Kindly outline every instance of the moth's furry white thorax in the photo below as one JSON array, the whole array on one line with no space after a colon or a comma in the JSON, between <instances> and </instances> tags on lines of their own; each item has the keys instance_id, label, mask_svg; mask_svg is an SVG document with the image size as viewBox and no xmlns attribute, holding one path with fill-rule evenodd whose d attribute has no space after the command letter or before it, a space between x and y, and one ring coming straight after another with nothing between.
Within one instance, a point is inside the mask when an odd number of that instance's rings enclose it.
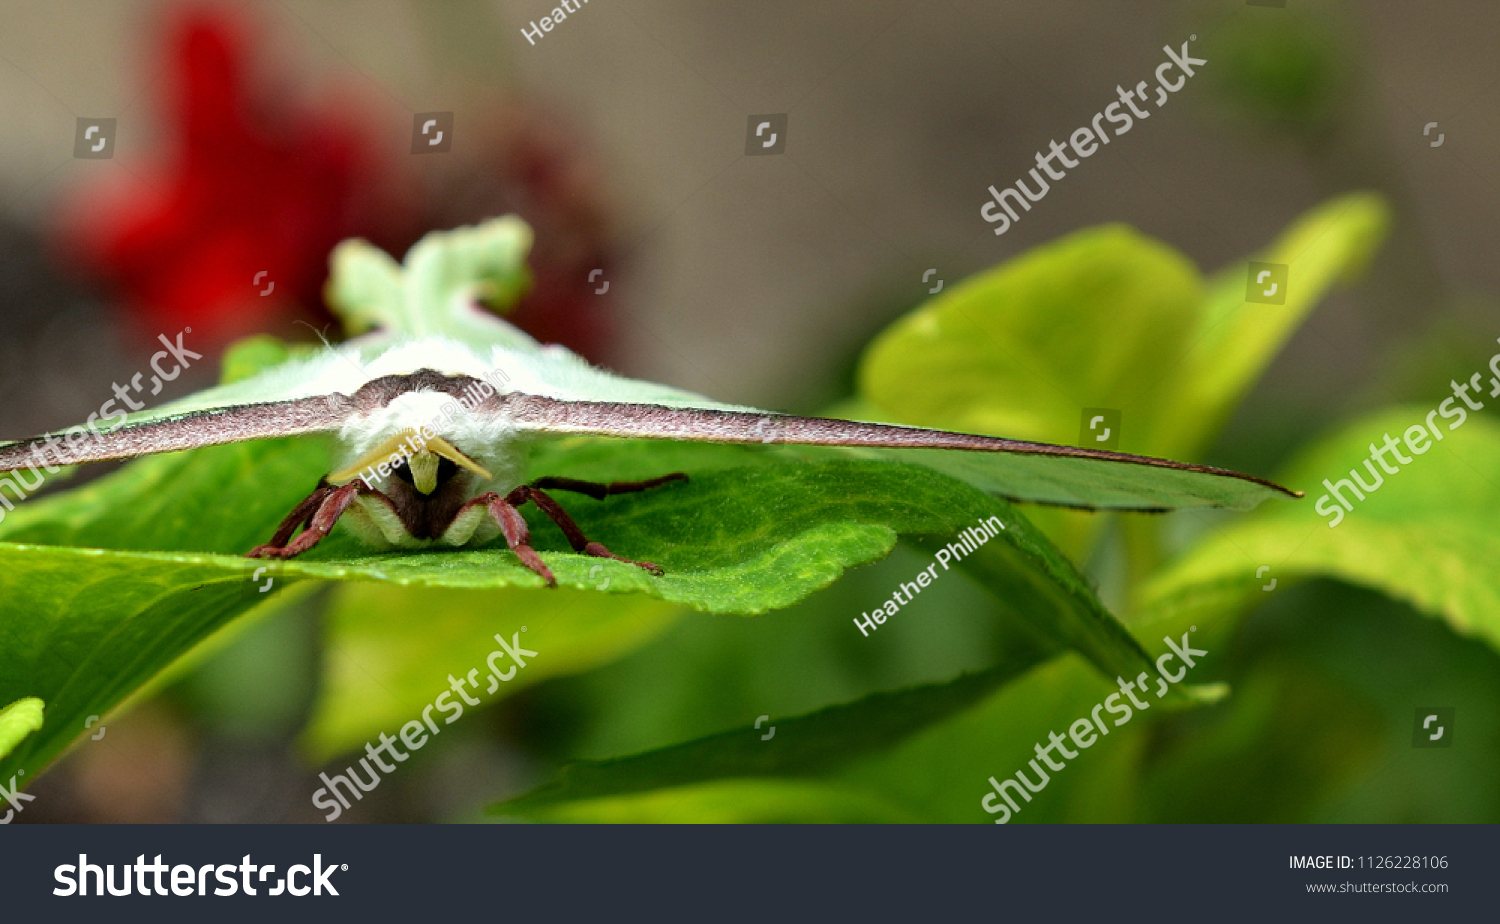
<instances>
[{"instance_id":1,"label":"moth's furry white thorax","mask_svg":"<svg viewBox=\"0 0 1500 924\"><path fill-rule=\"evenodd\" d=\"M476 380L476 386L463 396L422 389L396 396L386 406L348 418L337 433L344 452L340 464L346 467L403 432L430 433L447 440L492 473L496 478L478 490L508 491L521 482L526 448L504 413L474 413L476 401L489 394L525 390L515 384L523 370L508 351L498 350L487 360L466 344L442 338L430 338L393 345L360 366L344 363L348 376L334 388L350 395L367 382L390 375L407 375L426 369L452 376L467 376Z\"/></svg>"},{"instance_id":2,"label":"moth's furry white thorax","mask_svg":"<svg viewBox=\"0 0 1500 924\"><path fill-rule=\"evenodd\" d=\"M733 408L667 386L621 377L597 368L560 345L542 345L496 318L505 331L503 342L474 343L438 336L393 341L378 333L352 340L300 364L292 364L274 373L282 378L274 387L289 398L338 393L353 396L363 385L380 378L430 370L450 376L467 376L507 394L516 392L567 401L629 401L676 406ZM495 481L484 490L507 491L521 482L528 442L545 435L534 430L521 433L503 411L470 412L457 398L433 391L417 391L395 397L387 406L345 419L338 433L343 452L338 464L344 470L399 433L428 427L495 475Z\"/></svg>"},{"instance_id":3,"label":"moth's furry white thorax","mask_svg":"<svg viewBox=\"0 0 1500 924\"><path fill-rule=\"evenodd\" d=\"M476 493L490 490L505 492L518 485L524 476L525 442L504 415L490 413L482 416L471 412L473 401L434 391L416 391L397 396L385 407L347 419L338 434L343 451L340 467L348 467L394 437L404 433L432 434L445 439L494 475L493 481L480 487Z\"/></svg>"}]
</instances>

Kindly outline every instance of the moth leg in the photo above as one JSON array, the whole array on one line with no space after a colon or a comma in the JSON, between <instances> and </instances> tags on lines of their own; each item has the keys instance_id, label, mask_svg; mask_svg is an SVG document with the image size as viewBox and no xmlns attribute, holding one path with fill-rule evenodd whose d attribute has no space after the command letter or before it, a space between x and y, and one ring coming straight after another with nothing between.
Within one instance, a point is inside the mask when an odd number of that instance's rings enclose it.
<instances>
[{"instance_id":1,"label":"moth leg","mask_svg":"<svg viewBox=\"0 0 1500 924\"><path fill-rule=\"evenodd\" d=\"M364 486L362 482L357 481L337 487L324 483L296 507L281 524L270 543L256 547L246 555L251 558L271 557L284 559L294 557L312 548L327 535ZM295 540L287 541L299 525L305 526L304 530Z\"/></svg>"},{"instance_id":2,"label":"moth leg","mask_svg":"<svg viewBox=\"0 0 1500 924\"><path fill-rule=\"evenodd\" d=\"M304 529L309 528L312 520L322 503L336 488L328 484L325 478L320 480L318 486L309 496L305 498L286 516L278 527L268 546L281 547L285 546L300 525Z\"/></svg>"},{"instance_id":3,"label":"moth leg","mask_svg":"<svg viewBox=\"0 0 1500 924\"><path fill-rule=\"evenodd\" d=\"M555 575L542 561L530 544L529 527L516 508L521 503L525 503L526 497L517 495L525 488L520 488L505 497L492 492L477 496L460 507L460 513L473 506L485 505L499 525L509 547L528 568L543 578L548 586L556 587Z\"/></svg>"},{"instance_id":4,"label":"moth leg","mask_svg":"<svg viewBox=\"0 0 1500 924\"><path fill-rule=\"evenodd\" d=\"M638 566L658 576L664 572L660 566L650 562L631 560L615 554L600 543L589 540L578 526L556 501L537 486L521 486L512 492L508 500L518 507L528 499L532 500L564 533L574 551L595 557L607 558ZM653 480L657 483L685 476L680 474ZM537 484L549 481L571 481L571 479L540 479ZM634 485L655 486L651 482L627 483ZM599 488L609 488L615 485L592 485ZM562 485L553 485L568 490L573 489ZM644 490L644 487L634 487L633 490ZM575 482L581 485L590 485L586 482Z\"/></svg>"},{"instance_id":5,"label":"moth leg","mask_svg":"<svg viewBox=\"0 0 1500 924\"><path fill-rule=\"evenodd\" d=\"M663 476L643 481L629 482L612 482L607 484L562 477L544 477L532 482L531 488L564 490L589 496L597 500L601 500L608 496L643 491L675 481L688 481L686 473L676 472Z\"/></svg>"}]
</instances>

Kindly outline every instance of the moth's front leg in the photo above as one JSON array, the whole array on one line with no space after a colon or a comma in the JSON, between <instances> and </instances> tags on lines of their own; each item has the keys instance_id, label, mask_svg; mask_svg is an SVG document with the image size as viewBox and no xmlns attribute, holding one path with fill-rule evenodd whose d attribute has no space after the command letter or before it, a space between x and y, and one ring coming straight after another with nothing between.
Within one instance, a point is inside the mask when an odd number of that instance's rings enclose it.
<instances>
[{"instance_id":1,"label":"moth's front leg","mask_svg":"<svg viewBox=\"0 0 1500 924\"><path fill-rule=\"evenodd\" d=\"M508 546L518 557L525 566L544 579L548 586L556 587L556 577L530 545L529 526L516 508L518 495L520 504L525 502L525 498L517 493L526 489L521 488L504 497L492 492L473 497L463 505L455 517L456 521L473 507L482 507L488 510L499 526Z\"/></svg>"},{"instance_id":2,"label":"moth's front leg","mask_svg":"<svg viewBox=\"0 0 1500 924\"><path fill-rule=\"evenodd\" d=\"M278 528L271 542L252 549L245 557L256 558L268 557L286 559L294 557L312 548L325 537L363 488L370 492L359 480L340 486L333 486L323 482L286 517ZM299 525L306 527L295 540L288 541Z\"/></svg>"},{"instance_id":3,"label":"moth's front leg","mask_svg":"<svg viewBox=\"0 0 1500 924\"><path fill-rule=\"evenodd\" d=\"M688 477L680 472L642 482L615 482L606 485L563 478L543 478L532 484L518 487L505 496L489 493L474 498L464 504L455 520L473 507L482 506L488 510L500 527L509 547L528 568L543 578L549 586L556 586L555 575L542 561L530 544L529 528L517 509L528 501L534 502L563 532L575 551L595 557L607 558L638 566L658 576L663 573L663 569L654 563L629 559L615 554L599 542L589 540L578 526L553 498L542 490L542 486L588 494L596 498L651 489L675 481L685 481Z\"/></svg>"},{"instance_id":4,"label":"moth's front leg","mask_svg":"<svg viewBox=\"0 0 1500 924\"><path fill-rule=\"evenodd\" d=\"M615 483L606 486L560 478L544 478L529 486L522 486L514 490L508 499L517 507L529 499L560 528L575 551L591 556L606 558L638 566L659 577L664 572L660 566L650 562L632 560L616 554L597 541L589 540L578 526L556 501L539 486L544 485L600 497L613 493L628 493L647 489L678 480L686 480L687 476L680 472L647 482ZM589 487L600 489L604 492L596 495Z\"/></svg>"}]
</instances>

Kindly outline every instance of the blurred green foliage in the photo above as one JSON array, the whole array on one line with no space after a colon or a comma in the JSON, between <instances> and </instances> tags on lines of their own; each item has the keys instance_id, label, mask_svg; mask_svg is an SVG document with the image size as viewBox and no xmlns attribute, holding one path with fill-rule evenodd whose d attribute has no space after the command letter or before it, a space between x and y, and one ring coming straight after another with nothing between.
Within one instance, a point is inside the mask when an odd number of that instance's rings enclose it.
<instances>
[{"instance_id":1,"label":"blurred green foliage","mask_svg":"<svg viewBox=\"0 0 1500 924\"><path fill-rule=\"evenodd\" d=\"M1500 500L1483 472L1500 464L1500 431L1480 417L1400 474L1332 531L1305 499L1232 516L1167 562L1164 518L1020 508L929 470L817 452L579 439L540 449L530 472L609 480L691 470L694 481L662 492L575 505L584 530L668 567L665 578L572 554L551 522L531 516L533 534L564 588L550 593L504 549L371 556L337 533L307 556L273 567L282 595L266 606L310 606L298 582L333 582L323 609L321 675L300 741L310 761L335 760L418 715L454 675L482 663L492 636L526 630L534 665L488 703L507 721L477 726L530 756L533 790L501 792L497 815L556 821L986 821L987 779L1025 768L1037 744L1085 714L1185 631L1211 653L1187 677L1186 695L1159 701L1098 741L1017 812L1015 821L1496 821L1500 806L1490 770L1500 752L1497 589L1488 524ZM1194 458L1206 448L1272 358L1331 286L1357 276L1379 246L1389 218L1380 198L1356 193L1315 207L1252 259L1290 266L1285 305L1246 304L1244 261L1206 279L1173 248L1119 225L1083 230L962 282L893 324L866 351L850 415L1069 443L1084 405L1122 408L1126 450ZM235 555L263 538L329 461L319 442L281 440L149 458L76 491L25 504L0 528L6 658L25 667L0 677L0 698L27 699L0 714L0 774L42 765L82 732L83 720L203 663L185 690L203 712L255 734L257 709L237 719L232 691L267 679L294 691L259 710L277 728L301 714L294 670L275 682L256 662L310 656L288 624L256 623L212 658L201 647L259 600L244 593L254 564ZM885 599L961 527L995 514L1008 529L866 638L852 619ZM1365 456L1365 443L1420 419L1426 408L1396 407L1364 418L1305 449L1281 480L1311 493ZM1451 749L1412 749L1413 709L1436 704L1458 707L1456 742ZM226 358L226 382L287 358L286 348L261 338ZM1122 560L1120 621L1100 603L1085 566ZM438 763L458 739L439 738L414 764Z\"/></svg>"},{"instance_id":2,"label":"blurred green foliage","mask_svg":"<svg viewBox=\"0 0 1500 924\"><path fill-rule=\"evenodd\" d=\"M1206 36L1204 55L1213 61L1213 67L1204 69L1225 110L1258 131L1268 126L1312 138L1328 133L1350 93L1351 56L1341 39L1333 12L1324 5L1296 4L1290 9L1244 9L1223 27Z\"/></svg>"},{"instance_id":3,"label":"blurred green foliage","mask_svg":"<svg viewBox=\"0 0 1500 924\"><path fill-rule=\"evenodd\" d=\"M1209 652L1193 679L1225 681L1232 694L1204 708L1143 713L1072 763L1014 817L1018 821L1492 821L1500 816L1500 793L1485 774L1500 753L1493 707L1500 689L1491 544L1480 525L1494 517L1492 425L1480 419L1398 477L1333 531L1307 502L1273 503L1230 521L1164 568L1160 560L1162 519L1125 515L1125 531L1101 529L1101 516L1023 508L1081 561L1153 553L1128 583L1128 625L1145 643L1194 628ZM543 820L911 820L985 821L986 779L1025 768L1036 745L1084 714L1116 687L1070 653L1016 672L1010 657L1030 640L1003 632L984 636L980 622L1006 619L1003 600L932 607L885 639L847 639L838 617L891 586L918 556L846 578L847 596L836 587L805 602L765 640L715 623L681 624L619 665L538 692L600 717L551 757L583 756L547 784L494 810ZM1285 306L1246 303L1246 264L1235 263L1205 283L1170 249L1119 226L1082 231L966 281L892 325L865 354L861 395L841 408L858 416L1070 442L1080 406L1125 406L1126 449L1199 453L1209 444L1242 396L1331 285L1357 277L1384 237L1389 212L1379 198L1358 193L1309 211L1253 260L1289 264L1291 288ZM1317 497L1319 481L1349 468L1388 429L1422 419L1415 409L1394 407L1308 448L1280 479ZM1462 742L1447 750L1410 747L1415 709L1432 703L1457 706ZM936 662L915 671L891 657L916 644L953 665L945 682ZM773 713L779 731L767 742L751 726L757 711ZM807 689L809 677L840 677L841 695ZM777 714L789 698L766 691L787 682L801 688L796 704ZM1151 334L1153 309L1186 328ZM922 728L899 721L926 714Z\"/></svg>"}]
</instances>

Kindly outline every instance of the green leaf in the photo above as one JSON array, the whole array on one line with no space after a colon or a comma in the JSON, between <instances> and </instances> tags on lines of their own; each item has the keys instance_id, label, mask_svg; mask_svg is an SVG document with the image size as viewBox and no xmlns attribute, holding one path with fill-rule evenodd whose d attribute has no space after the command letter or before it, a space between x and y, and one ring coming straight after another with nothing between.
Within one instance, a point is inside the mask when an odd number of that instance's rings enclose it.
<instances>
[{"instance_id":1,"label":"green leaf","mask_svg":"<svg viewBox=\"0 0 1500 924\"><path fill-rule=\"evenodd\" d=\"M1173 359L1165 393L1172 398L1164 403L1146 447L1150 453L1176 458L1198 456L1300 324L1335 284L1346 284L1361 274L1386 236L1391 213L1381 196L1357 192L1326 202L1300 217L1274 242L1251 260L1288 266L1284 305L1247 302L1248 263L1238 261L1215 275L1197 320L1189 352Z\"/></svg>"},{"instance_id":2,"label":"green leaf","mask_svg":"<svg viewBox=\"0 0 1500 924\"><path fill-rule=\"evenodd\" d=\"M776 722L775 736L763 742L760 731L748 727L629 757L569 765L549 784L491 808L494 814L567 821L650 820L695 820L692 811L709 811L705 820L717 820L712 801L693 802L665 818L648 812L667 807L670 794L738 792L748 779L761 784L752 818L821 822L827 810L803 804L804 787L816 785L832 805L853 804L891 820L986 822L996 820L982 806L990 776L1007 777L1036 758L1035 747L1054 731L1062 734L1117 689L1076 656L1068 655L1039 666L1017 661L941 684L870 696L858 702ZM1112 725L1109 736L1096 735L1016 817L1016 821L1129 820L1143 728L1156 714L1134 713L1125 727ZM773 779L786 788L766 786Z\"/></svg>"},{"instance_id":3,"label":"green leaf","mask_svg":"<svg viewBox=\"0 0 1500 924\"><path fill-rule=\"evenodd\" d=\"M1196 458L1300 322L1333 283L1358 274L1386 232L1389 211L1376 195L1354 194L1327 202L1298 219L1258 260L1289 264L1290 291L1284 306L1245 303L1246 263L1237 263L1217 276L1207 291L1196 269L1176 251L1119 224L1086 229L1032 250L961 283L892 324L866 351L859 374L863 410L868 418L1064 444L1079 443L1083 408L1119 409L1121 450L1177 460ZM1144 474L1121 465L1099 474L1089 499L1070 495L1046 483L1068 464L1041 457L1009 461L1003 484L974 460L952 454L923 461L942 471L1003 493L1072 506L1128 506L1117 502L1142 490L1128 481ZM1164 507L1188 506L1173 491L1206 495L1196 502L1246 508L1266 497L1250 483L1167 484L1154 471L1147 474ZM1098 533L1102 518L1046 509L1032 517L1075 559L1084 558ZM1155 563L1155 524L1130 521L1131 571L1139 575Z\"/></svg>"},{"instance_id":4,"label":"green leaf","mask_svg":"<svg viewBox=\"0 0 1500 924\"><path fill-rule=\"evenodd\" d=\"M930 821L957 823L993 823L998 817L986 811L982 799L992 791L988 777L1002 779L1024 769L1033 782L1041 782L1028 763L1037 759L1036 747L1049 744L1049 734L1055 733L1067 741L1071 724L1085 718L1112 693L1119 693L1113 678L1103 678L1075 655L1066 655L1041 665L945 722L936 723L896 747L858 760L839 774L838 781L862 791L872 791ZM1116 727L1112 713L1099 711L1111 733L1095 737L1088 749L1074 747L1072 759L1055 750L1052 757L1063 761L1063 769L1052 772L1045 788L1028 801L1017 799L1020 809L1009 823L1131 821L1133 816L1132 791L1143 731L1163 702L1147 695L1152 710L1133 713L1128 724ZM1198 681L1202 665L1187 677Z\"/></svg>"},{"instance_id":5,"label":"green leaf","mask_svg":"<svg viewBox=\"0 0 1500 924\"><path fill-rule=\"evenodd\" d=\"M1482 639L1500 649L1500 572L1490 564L1500 558L1500 543L1493 526L1500 514L1500 482L1489 473L1500 471L1500 425L1471 413L1458 430L1450 430L1441 416L1432 418L1444 437L1418 456L1401 447L1411 462L1390 475L1371 462L1384 481L1362 502L1343 489L1354 508L1333 528L1332 500L1266 511L1213 534L1143 589L1140 610L1151 622L1208 619L1237 611L1265 595L1272 578L1280 583L1320 575L1376 590L1447 622L1454 631ZM1312 496L1327 494L1322 481L1348 480L1356 467L1367 485L1376 481L1366 466L1372 442L1379 448L1387 434L1398 440L1410 427L1423 424L1432 408L1414 406L1389 409L1354 422L1306 451L1286 475L1288 483L1305 487ZM1331 514L1322 517L1313 504L1321 504Z\"/></svg>"},{"instance_id":6,"label":"green leaf","mask_svg":"<svg viewBox=\"0 0 1500 924\"><path fill-rule=\"evenodd\" d=\"M1383 730L1379 715L1363 700L1304 666L1284 663L1274 655L1257 663L1235 686L1235 696L1221 706L1213 721L1168 736L1143 770L1139 796L1143 823L1292 823L1312 820L1317 809L1361 771L1368 773ZM1409 703L1401 718L1410 721Z\"/></svg>"},{"instance_id":7,"label":"green leaf","mask_svg":"<svg viewBox=\"0 0 1500 924\"><path fill-rule=\"evenodd\" d=\"M241 553L264 541L280 520L314 487L319 473L329 471L329 445L321 439L304 437L261 441L152 456L132 462L122 470L65 493L27 501L0 520L0 540L15 543L98 549Z\"/></svg>"},{"instance_id":8,"label":"green leaf","mask_svg":"<svg viewBox=\"0 0 1500 924\"><path fill-rule=\"evenodd\" d=\"M912 424L1068 444L1077 441L1082 408L1098 406L1123 410L1121 451L1141 451L1141 424L1158 406L1160 372L1180 356L1192 331L1203 287L1196 269L1180 253L1121 224L1081 230L965 280L894 323L869 346L858 369L861 395L898 420Z\"/></svg>"},{"instance_id":9,"label":"green leaf","mask_svg":"<svg viewBox=\"0 0 1500 924\"><path fill-rule=\"evenodd\" d=\"M447 676L463 677L473 667L486 674L486 657L497 648L494 636L519 639L529 649L539 652L512 680L477 694L487 705L549 678L582 672L612 661L657 635L682 612L678 607L641 595L623 597L569 589L543 593L525 588L465 590L359 583L341 586L327 615L326 668L312 718L301 741L318 764L343 751L359 748L383 731L393 734L404 723L415 719L449 684ZM601 574L593 589L605 585L602 564L590 567Z\"/></svg>"},{"instance_id":10,"label":"green leaf","mask_svg":"<svg viewBox=\"0 0 1500 924\"><path fill-rule=\"evenodd\" d=\"M369 554L342 527L310 553L282 564L251 561L239 556L266 537L327 466L326 446L316 440L275 440L149 457L71 493L23 503L0 528L0 700L34 694L50 703L48 724L12 757L35 767L59 753L90 714L102 714L257 600L250 578L258 570L284 588L306 579L367 581L449 588L539 587L542 581L502 547L416 553ZM1135 673L1148 659L1065 560L1004 501L917 467L857 460L811 461L792 453L738 453L747 464L731 467L732 447L578 439L537 454L549 474L627 478L673 470L692 471L693 482L638 495L568 502L584 531L624 554L661 563L668 572L659 579L632 565L573 554L557 527L530 511L534 541L564 587L593 588L608 579L610 594L633 592L711 612L752 614L788 605L837 579L844 569L882 558L903 534L925 543L952 542L959 528L996 515L1008 528L965 562L1014 594L1018 614L1055 644L1079 646L1106 671Z\"/></svg>"},{"instance_id":11,"label":"green leaf","mask_svg":"<svg viewBox=\"0 0 1500 924\"><path fill-rule=\"evenodd\" d=\"M25 738L43 726L44 705L41 699L34 697L28 697L17 700L0 710L0 757L7 755Z\"/></svg>"},{"instance_id":12,"label":"green leaf","mask_svg":"<svg viewBox=\"0 0 1500 924\"><path fill-rule=\"evenodd\" d=\"M1359 193L1330 200L1302 216L1255 260L1289 265L1285 305L1246 303L1247 264L1239 261L1217 275L1206 291L1197 270L1176 251L1125 226L1109 225L1078 231L966 280L892 324L867 350L858 373L862 396L890 418L901 422L1072 445L1078 440L1082 408L1103 407L1121 410L1121 450L1172 458L1198 453L1301 322L1333 284L1358 276L1384 237L1390 212L1378 195Z\"/></svg>"},{"instance_id":13,"label":"green leaf","mask_svg":"<svg viewBox=\"0 0 1500 924\"><path fill-rule=\"evenodd\" d=\"M293 357L295 349L274 336L259 334L243 338L229 345L225 350L221 363L220 384L228 384L246 379L286 361Z\"/></svg>"},{"instance_id":14,"label":"green leaf","mask_svg":"<svg viewBox=\"0 0 1500 924\"><path fill-rule=\"evenodd\" d=\"M1206 71L1216 97L1212 114L1222 121L1226 115L1238 116L1240 130L1254 133L1249 142L1264 145L1272 131L1292 131L1310 143L1324 143L1338 116L1351 110L1349 88L1360 67L1341 35L1349 34L1329 7L1305 7L1295 16L1238 16L1205 36L1204 54L1214 65Z\"/></svg>"},{"instance_id":15,"label":"green leaf","mask_svg":"<svg viewBox=\"0 0 1500 924\"><path fill-rule=\"evenodd\" d=\"M1032 665L1028 659L1005 664L949 682L872 695L852 704L834 706L803 716L780 719L762 729L742 728L634 756L602 761L583 761L566 766L549 784L494 807L496 814L530 814L538 807L699 783L719 779L785 776L810 776L842 766L858 756L887 749L924 728L970 706Z\"/></svg>"}]
</instances>

